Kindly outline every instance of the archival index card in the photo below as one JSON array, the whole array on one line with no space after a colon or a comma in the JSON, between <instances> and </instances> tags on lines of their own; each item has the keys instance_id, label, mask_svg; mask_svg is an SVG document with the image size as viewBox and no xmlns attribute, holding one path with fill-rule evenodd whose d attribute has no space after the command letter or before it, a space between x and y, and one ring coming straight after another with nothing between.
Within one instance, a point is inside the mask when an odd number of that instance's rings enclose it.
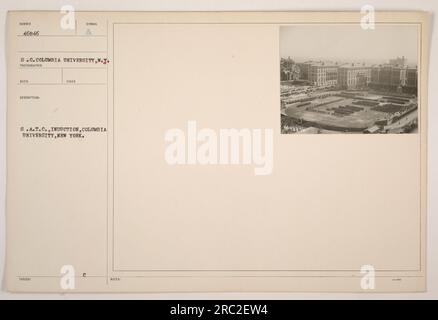
<instances>
[{"instance_id":1,"label":"archival index card","mask_svg":"<svg viewBox=\"0 0 438 320\"><path fill-rule=\"evenodd\" d=\"M7 289L20 292L296 291L404 292L425 290L427 67L427 14L419 12L377 12L371 25L364 26L361 12L217 12L213 13L81 12L22 12L8 12L7 57L8 78L7 159Z\"/></svg>"}]
</instances>

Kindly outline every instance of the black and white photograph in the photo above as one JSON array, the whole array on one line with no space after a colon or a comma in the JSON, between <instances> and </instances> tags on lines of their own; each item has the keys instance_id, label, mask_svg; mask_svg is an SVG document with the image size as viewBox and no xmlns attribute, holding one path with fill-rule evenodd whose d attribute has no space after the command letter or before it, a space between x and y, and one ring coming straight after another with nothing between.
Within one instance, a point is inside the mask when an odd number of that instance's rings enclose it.
<instances>
[{"instance_id":1,"label":"black and white photograph","mask_svg":"<svg viewBox=\"0 0 438 320\"><path fill-rule=\"evenodd\" d=\"M351 133L374 134L382 133L395 134L418 132L418 62L419 52L418 37L419 27L414 24L376 24L373 29L362 28L360 24L339 24L324 25L323 24L280 26L281 134L314 134Z\"/></svg>"}]
</instances>

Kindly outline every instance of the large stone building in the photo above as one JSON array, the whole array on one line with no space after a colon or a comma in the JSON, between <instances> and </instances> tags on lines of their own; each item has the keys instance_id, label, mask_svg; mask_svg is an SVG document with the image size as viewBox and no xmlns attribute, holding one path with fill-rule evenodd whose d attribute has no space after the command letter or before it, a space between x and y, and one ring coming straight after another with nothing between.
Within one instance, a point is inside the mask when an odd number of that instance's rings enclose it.
<instances>
[{"instance_id":1,"label":"large stone building","mask_svg":"<svg viewBox=\"0 0 438 320\"><path fill-rule=\"evenodd\" d=\"M362 88L366 87L369 83L371 79L371 68L364 65L356 65L352 64L350 65L344 65L339 67L338 72L338 83L339 87L346 89L353 89Z\"/></svg>"},{"instance_id":2,"label":"large stone building","mask_svg":"<svg viewBox=\"0 0 438 320\"><path fill-rule=\"evenodd\" d=\"M308 62L298 63L297 64L298 68L299 66L300 72L300 79L305 80L309 80L310 68L313 63L312 61L306 61Z\"/></svg>"},{"instance_id":3,"label":"large stone building","mask_svg":"<svg viewBox=\"0 0 438 320\"><path fill-rule=\"evenodd\" d=\"M403 88L403 92L417 95L417 91L418 85L417 83L418 79L418 71L416 67L408 67L406 70L406 78L405 85Z\"/></svg>"},{"instance_id":4,"label":"large stone building","mask_svg":"<svg viewBox=\"0 0 438 320\"><path fill-rule=\"evenodd\" d=\"M352 89L350 90L369 88L380 90L394 91L417 94L417 81L418 75L417 68L407 66L407 59L404 57L399 57L389 60L388 64L376 65L371 67L364 64L342 64L338 65L338 63L309 61L297 63L295 66L300 70L294 74L299 74L299 79L307 81L311 84L318 87L337 87L343 89ZM281 79L290 79L285 73Z\"/></svg>"},{"instance_id":5,"label":"large stone building","mask_svg":"<svg viewBox=\"0 0 438 320\"><path fill-rule=\"evenodd\" d=\"M393 91L401 91L403 86L405 86L406 82L406 67L402 66L389 65L384 65L374 66L371 70L371 76L370 87L378 89L381 89Z\"/></svg>"},{"instance_id":6,"label":"large stone building","mask_svg":"<svg viewBox=\"0 0 438 320\"><path fill-rule=\"evenodd\" d=\"M332 64L327 64L323 62L318 63L314 63L310 66L309 73L309 81L313 84L317 86L336 86L338 83L338 65Z\"/></svg>"}]
</instances>

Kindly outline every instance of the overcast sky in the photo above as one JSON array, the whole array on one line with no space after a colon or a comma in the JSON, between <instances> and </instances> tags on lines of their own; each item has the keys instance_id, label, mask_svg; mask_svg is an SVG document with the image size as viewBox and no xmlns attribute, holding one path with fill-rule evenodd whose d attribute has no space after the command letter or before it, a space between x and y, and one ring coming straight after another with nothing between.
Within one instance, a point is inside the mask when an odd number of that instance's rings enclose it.
<instances>
[{"instance_id":1,"label":"overcast sky","mask_svg":"<svg viewBox=\"0 0 438 320\"><path fill-rule=\"evenodd\" d=\"M418 27L414 25L376 25L375 30L365 30L361 29L360 25L307 25L303 26L284 26L280 27L280 53L281 57L290 57L297 61L312 60L312 59L357 61L386 62L390 59L400 56L405 56L410 64L417 64L417 35Z\"/></svg>"}]
</instances>

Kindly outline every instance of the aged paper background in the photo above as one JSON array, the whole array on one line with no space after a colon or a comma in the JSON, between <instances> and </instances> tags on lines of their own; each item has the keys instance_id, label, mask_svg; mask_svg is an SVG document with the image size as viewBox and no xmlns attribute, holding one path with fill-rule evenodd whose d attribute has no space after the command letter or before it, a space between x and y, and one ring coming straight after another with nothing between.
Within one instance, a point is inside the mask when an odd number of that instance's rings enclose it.
<instances>
[{"instance_id":1,"label":"aged paper background","mask_svg":"<svg viewBox=\"0 0 438 320\"><path fill-rule=\"evenodd\" d=\"M421 13L379 13L377 22L421 24L421 56L420 133L408 135L279 135L279 26L292 23L333 22L341 23L359 21L358 13L92 13L80 12L79 21L98 21L100 38L85 45L80 37L30 42L18 38L17 22L25 16L47 33L55 32L60 13L11 13L9 17L8 80L8 289L15 291L59 291L59 269L64 264L74 265L78 276L77 291L360 291L360 267L365 264L375 265L379 279L378 291L424 291L425 270L426 78L426 16ZM271 176L254 176L249 166L168 166L164 161L164 132L170 128L184 128L189 120L196 120L200 127L218 128L274 128L274 170ZM23 74L17 70L17 53L21 51L88 51L91 45L96 52L107 54L110 61L105 78L95 73L95 85L103 81L104 85L18 86ZM51 125L97 126L108 127L108 134L89 135L84 141L36 141L21 139L20 126L47 126ZM43 97L32 107L16 100L25 92ZM49 72L37 76L39 80L57 76Z\"/></svg>"}]
</instances>

